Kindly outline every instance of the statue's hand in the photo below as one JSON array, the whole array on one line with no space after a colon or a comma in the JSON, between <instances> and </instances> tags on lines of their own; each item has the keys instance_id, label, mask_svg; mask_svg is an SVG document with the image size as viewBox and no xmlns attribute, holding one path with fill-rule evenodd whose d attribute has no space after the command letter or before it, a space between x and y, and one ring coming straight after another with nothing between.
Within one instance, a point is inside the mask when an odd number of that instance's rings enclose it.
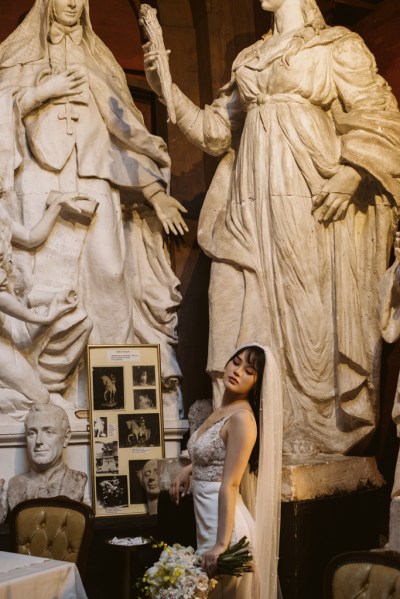
<instances>
[{"instance_id":1,"label":"statue's hand","mask_svg":"<svg viewBox=\"0 0 400 599\"><path fill-rule=\"evenodd\" d=\"M81 91L79 87L86 83L87 79L86 70L78 66L74 66L61 73L54 75L52 74L44 78L42 73L41 80L37 87L38 98L43 102L53 98L57 98L77 94Z\"/></svg>"},{"instance_id":2,"label":"statue's hand","mask_svg":"<svg viewBox=\"0 0 400 599\"><path fill-rule=\"evenodd\" d=\"M62 315L74 310L77 306L78 302L78 298L76 294L71 301L71 297L69 297L67 302L64 297L60 302L60 297L57 293L53 298L49 306L46 318L47 323L50 324Z\"/></svg>"},{"instance_id":3,"label":"statue's hand","mask_svg":"<svg viewBox=\"0 0 400 599\"><path fill-rule=\"evenodd\" d=\"M349 166L344 166L341 170L330 179L326 183L319 194L314 198L312 212L317 212L318 223L328 223L340 220L345 217L352 198L357 190L361 180L361 176L356 170Z\"/></svg>"},{"instance_id":4,"label":"statue's hand","mask_svg":"<svg viewBox=\"0 0 400 599\"><path fill-rule=\"evenodd\" d=\"M189 230L180 212L186 213L188 211L176 199L161 191L160 191L151 197L150 201L154 208L158 217L162 224L164 229L167 234L172 233L176 235L180 234L182 235Z\"/></svg>"},{"instance_id":5,"label":"statue's hand","mask_svg":"<svg viewBox=\"0 0 400 599\"><path fill-rule=\"evenodd\" d=\"M159 75L158 65L159 53L156 51L152 50L152 42L148 42L143 45L144 57L144 64L147 81L151 88L158 97L162 98L163 96L161 83Z\"/></svg>"},{"instance_id":6,"label":"statue's hand","mask_svg":"<svg viewBox=\"0 0 400 599\"><path fill-rule=\"evenodd\" d=\"M82 209L86 204L89 210L91 204L95 201L86 195L73 192L69 192L67 193L63 193L58 196L56 200L62 208L70 209L74 213L82 213Z\"/></svg>"}]
</instances>

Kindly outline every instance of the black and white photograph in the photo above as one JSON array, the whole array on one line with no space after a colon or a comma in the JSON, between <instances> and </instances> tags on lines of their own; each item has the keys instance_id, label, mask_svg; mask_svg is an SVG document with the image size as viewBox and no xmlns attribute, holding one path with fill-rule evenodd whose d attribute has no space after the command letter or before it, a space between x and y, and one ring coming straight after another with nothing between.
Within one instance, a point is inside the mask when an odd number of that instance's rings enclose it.
<instances>
[{"instance_id":1,"label":"black and white photograph","mask_svg":"<svg viewBox=\"0 0 400 599\"><path fill-rule=\"evenodd\" d=\"M140 386L155 386L156 381L155 372L155 367L150 365L143 366L133 366L132 370L133 376L133 386L137 387Z\"/></svg>"},{"instance_id":2,"label":"black and white photograph","mask_svg":"<svg viewBox=\"0 0 400 599\"><path fill-rule=\"evenodd\" d=\"M147 461L148 460L129 460L129 498L130 504L146 504L147 500L145 490L143 486L142 479L142 474L143 468Z\"/></svg>"},{"instance_id":3,"label":"black and white photograph","mask_svg":"<svg viewBox=\"0 0 400 599\"><path fill-rule=\"evenodd\" d=\"M103 477L96 477L96 488L97 506L104 508L128 507L128 491L127 476L123 476Z\"/></svg>"},{"instance_id":4,"label":"black and white photograph","mask_svg":"<svg viewBox=\"0 0 400 599\"><path fill-rule=\"evenodd\" d=\"M105 417L95 417L93 421L93 433L95 438L107 437L108 435L108 425L107 418Z\"/></svg>"},{"instance_id":5,"label":"black and white photograph","mask_svg":"<svg viewBox=\"0 0 400 599\"><path fill-rule=\"evenodd\" d=\"M118 414L118 426L119 448L136 447L159 447L161 442L160 431L160 417L158 413L154 414L145 413L143 414Z\"/></svg>"},{"instance_id":6,"label":"black and white photograph","mask_svg":"<svg viewBox=\"0 0 400 599\"><path fill-rule=\"evenodd\" d=\"M118 460L118 444L116 440L112 442L95 442L95 456L96 474L118 474L118 469L119 465Z\"/></svg>"},{"instance_id":7,"label":"black and white photograph","mask_svg":"<svg viewBox=\"0 0 400 599\"><path fill-rule=\"evenodd\" d=\"M93 394L93 406L95 410L105 410L109 409L116 410L124 409L124 388L123 367L94 367L92 370Z\"/></svg>"},{"instance_id":8,"label":"black and white photograph","mask_svg":"<svg viewBox=\"0 0 400 599\"><path fill-rule=\"evenodd\" d=\"M136 410L157 409L156 389L139 389L134 391L134 409Z\"/></svg>"},{"instance_id":9,"label":"black and white photograph","mask_svg":"<svg viewBox=\"0 0 400 599\"><path fill-rule=\"evenodd\" d=\"M158 462L165 454L163 431L163 408L160 372L160 345L88 345L88 371L90 375L89 398L92 490L95 516L112 517L116 512L120 515L156 514L159 491Z\"/></svg>"}]
</instances>

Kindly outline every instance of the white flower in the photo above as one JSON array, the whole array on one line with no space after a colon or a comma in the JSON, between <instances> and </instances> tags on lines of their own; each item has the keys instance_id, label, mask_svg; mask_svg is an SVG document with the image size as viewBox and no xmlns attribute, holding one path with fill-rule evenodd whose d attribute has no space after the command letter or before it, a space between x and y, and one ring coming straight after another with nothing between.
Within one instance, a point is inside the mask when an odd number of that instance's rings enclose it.
<instances>
[{"instance_id":1,"label":"white flower","mask_svg":"<svg viewBox=\"0 0 400 599\"><path fill-rule=\"evenodd\" d=\"M205 599L209 590L215 585L215 581L209 582L207 577L200 566L200 558L194 551L192 547L185 547L177 544L170 547L166 547L162 552L158 561L151 567L147 571L145 576L147 580L146 585L151 594L154 599Z\"/></svg>"}]
</instances>

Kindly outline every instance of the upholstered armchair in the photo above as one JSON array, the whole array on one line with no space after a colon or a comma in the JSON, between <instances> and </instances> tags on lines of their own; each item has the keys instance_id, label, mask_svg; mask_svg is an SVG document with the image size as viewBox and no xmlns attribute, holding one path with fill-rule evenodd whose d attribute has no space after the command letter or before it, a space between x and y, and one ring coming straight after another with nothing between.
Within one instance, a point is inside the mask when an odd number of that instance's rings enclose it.
<instances>
[{"instance_id":1,"label":"upholstered armchair","mask_svg":"<svg viewBox=\"0 0 400 599\"><path fill-rule=\"evenodd\" d=\"M92 509L87 505L63 496L51 498L42 498L26 500L17 505L10 514L10 526L11 548L14 552L76 563L79 570L82 575L86 563L87 555L92 534L94 521Z\"/></svg>"},{"instance_id":2,"label":"upholstered armchair","mask_svg":"<svg viewBox=\"0 0 400 599\"><path fill-rule=\"evenodd\" d=\"M324 583L324 599L400 599L400 553L388 551L361 551L341 554L332 559L327 568Z\"/></svg>"}]
</instances>

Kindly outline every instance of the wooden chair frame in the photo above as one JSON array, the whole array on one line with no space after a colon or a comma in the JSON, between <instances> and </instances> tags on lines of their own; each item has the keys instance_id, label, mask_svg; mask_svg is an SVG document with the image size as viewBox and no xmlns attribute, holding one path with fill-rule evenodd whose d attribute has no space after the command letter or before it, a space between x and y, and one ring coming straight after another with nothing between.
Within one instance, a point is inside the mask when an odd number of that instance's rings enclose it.
<instances>
[{"instance_id":1,"label":"wooden chair frame","mask_svg":"<svg viewBox=\"0 0 400 599\"><path fill-rule=\"evenodd\" d=\"M334 557L329 563L326 569L324 579L324 599L334 599L332 587L333 578L337 570L342 566L348 564L363 564L380 565L390 567L400 571L400 553L383 549L382 551L357 551L340 554Z\"/></svg>"}]
</instances>

